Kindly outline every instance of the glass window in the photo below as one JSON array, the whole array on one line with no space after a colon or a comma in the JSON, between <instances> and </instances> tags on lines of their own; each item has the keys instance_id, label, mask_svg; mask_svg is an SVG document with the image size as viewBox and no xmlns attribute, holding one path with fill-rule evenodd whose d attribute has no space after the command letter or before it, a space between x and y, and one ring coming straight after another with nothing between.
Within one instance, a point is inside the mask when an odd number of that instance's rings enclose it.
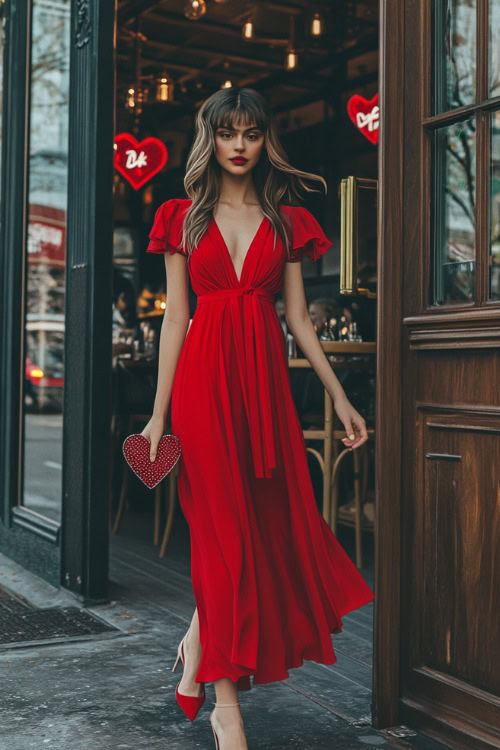
<instances>
[{"instance_id":1,"label":"glass window","mask_svg":"<svg viewBox=\"0 0 500 750\"><path fill-rule=\"evenodd\" d=\"M500 96L500 0L490 0L489 14L489 99Z\"/></svg>"},{"instance_id":2,"label":"glass window","mask_svg":"<svg viewBox=\"0 0 500 750\"><path fill-rule=\"evenodd\" d=\"M500 111L492 113L491 120L490 131L491 135L490 148L491 159L490 166L490 237L489 276L489 299L497 301L500 300Z\"/></svg>"},{"instance_id":3,"label":"glass window","mask_svg":"<svg viewBox=\"0 0 500 750\"><path fill-rule=\"evenodd\" d=\"M434 135L433 163L434 169L433 214L434 225L433 290L432 304L443 305L463 304L474 301L475 251L475 173L476 151L476 118L471 118L437 130Z\"/></svg>"},{"instance_id":4,"label":"glass window","mask_svg":"<svg viewBox=\"0 0 500 750\"><path fill-rule=\"evenodd\" d=\"M474 103L476 95L475 77L476 69L476 0L437 0L434 4L434 101L433 112L438 113Z\"/></svg>"},{"instance_id":5,"label":"glass window","mask_svg":"<svg viewBox=\"0 0 500 750\"><path fill-rule=\"evenodd\" d=\"M62 433L63 419L65 300L66 230L68 140L69 48L70 42L70 0L32 0L31 61L29 96L28 222L26 244L26 289L24 407L24 478L23 505L53 520L60 520L62 492Z\"/></svg>"}]
</instances>

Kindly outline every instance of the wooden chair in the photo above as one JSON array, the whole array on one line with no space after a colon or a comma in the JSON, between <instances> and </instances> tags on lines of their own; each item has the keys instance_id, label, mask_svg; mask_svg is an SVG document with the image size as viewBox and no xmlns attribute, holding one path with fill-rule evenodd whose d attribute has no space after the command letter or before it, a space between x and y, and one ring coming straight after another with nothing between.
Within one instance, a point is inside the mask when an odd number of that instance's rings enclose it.
<instances>
[{"instance_id":1,"label":"wooden chair","mask_svg":"<svg viewBox=\"0 0 500 750\"><path fill-rule=\"evenodd\" d=\"M358 568L362 568L362 531L374 532L374 522L364 514L364 507L367 500L368 477L369 471L369 453L370 441L374 439L375 433L374 428L368 428L368 441L360 447L352 451L348 448L343 448L333 462L330 487L331 502L329 516L331 530L336 534L337 524L349 526L355 528L356 558L356 564ZM339 505L339 482L341 466L349 454L352 454L353 464L353 475L354 495L352 501ZM339 440L345 436L345 431L334 431L333 438Z\"/></svg>"},{"instance_id":2,"label":"wooden chair","mask_svg":"<svg viewBox=\"0 0 500 750\"><path fill-rule=\"evenodd\" d=\"M322 441L321 451L306 444L306 451L316 458L323 474L323 492L322 515L331 528L332 518L332 494L330 478L333 472L334 450L334 443L335 437L345 437L345 432L335 430L335 421L336 417L331 397L325 387L324 392L324 409L322 415L314 415L311 420L307 414L307 419L312 422L311 428L303 429L304 440ZM348 361L348 355L376 355L376 342L356 342L320 341L325 354L334 354L346 356L347 359L335 363L335 369L363 369L370 372L373 368L373 364L368 364L357 361ZM288 358L288 367L292 369L312 367L306 358Z\"/></svg>"},{"instance_id":3,"label":"wooden chair","mask_svg":"<svg viewBox=\"0 0 500 750\"><path fill-rule=\"evenodd\" d=\"M177 481L179 461L168 475L167 480L159 483L154 489L155 496L154 503L154 516L153 545L158 545L160 541L160 531L162 499L167 487L166 498L166 522L159 554L160 558L164 558L172 527L177 493ZM112 522L111 497L110 501L110 511L109 518L113 533L118 534L124 511L128 509L128 500L129 478L132 472L123 458L123 471L118 508L114 522ZM135 433L138 425L144 426L150 420L150 414L136 414L129 414L127 429L127 435ZM116 446L117 442L116 436L112 435L113 445Z\"/></svg>"}]
</instances>

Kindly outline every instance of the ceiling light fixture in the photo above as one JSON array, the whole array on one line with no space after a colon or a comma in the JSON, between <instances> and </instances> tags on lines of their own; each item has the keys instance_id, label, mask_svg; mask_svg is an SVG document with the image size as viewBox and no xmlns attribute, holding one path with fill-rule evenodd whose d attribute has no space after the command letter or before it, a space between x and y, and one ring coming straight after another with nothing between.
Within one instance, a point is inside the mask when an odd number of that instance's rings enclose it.
<instances>
[{"instance_id":1,"label":"ceiling light fixture","mask_svg":"<svg viewBox=\"0 0 500 750\"><path fill-rule=\"evenodd\" d=\"M206 4L205 0L188 0L184 7L184 14L188 19L193 20L197 20L206 13Z\"/></svg>"},{"instance_id":2,"label":"ceiling light fixture","mask_svg":"<svg viewBox=\"0 0 500 750\"><path fill-rule=\"evenodd\" d=\"M156 85L156 102L166 102L173 101L174 97L174 82L171 76L165 71L157 78Z\"/></svg>"},{"instance_id":3,"label":"ceiling light fixture","mask_svg":"<svg viewBox=\"0 0 500 750\"><path fill-rule=\"evenodd\" d=\"M251 17L246 21L242 29L242 35L244 39L248 40L253 38L253 21Z\"/></svg>"},{"instance_id":4,"label":"ceiling light fixture","mask_svg":"<svg viewBox=\"0 0 500 750\"><path fill-rule=\"evenodd\" d=\"M324 35L324 23L320 13L319 12L315 12L312 17L310 30L311 36L318 37Z\"/></svg>"},{"instance_id":5,"label":"ceiling light fixture","mask_svg":"<svg viewBox=\"0 0 500 750\"><path fill-rule=\"evenodd\" d=\"M286 59L286 70L296 70L298 66L298 56L295 47L295 16L290 16L289 24L290 22L289 42L287 50Z\"/></svg>"}]
</instances>

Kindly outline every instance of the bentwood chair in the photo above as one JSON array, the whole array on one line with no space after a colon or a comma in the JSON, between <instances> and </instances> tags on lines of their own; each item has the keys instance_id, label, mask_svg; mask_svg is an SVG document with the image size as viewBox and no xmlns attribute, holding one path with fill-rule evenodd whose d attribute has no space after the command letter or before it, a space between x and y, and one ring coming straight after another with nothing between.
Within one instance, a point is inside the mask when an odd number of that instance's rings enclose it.
<instances>
[{"instance_id":1,"label":"bentwood chair","mask_svg":"<svg viewBox=\"0 0 500 750\"><path fill-rule=\"evenodd\" d=\"M358 448L351 451L349 448L343 448L333 462L330 489L331 504L329 513L330 527L335 535L338 524L353 527L355 531L356 555L356 564L358 568L362 568L362 531L374 532L374 521L365 511L368 495L368 482L371 441L374 441L375 433L374 428L367 428L368 436L368 441ZM353 482L354 491L352 500L339 505L339 484L341 466L349 454L352 454ZM346 433L341 430L335 430L332 438L340 440Z\"/></svg>"}]
</instances>

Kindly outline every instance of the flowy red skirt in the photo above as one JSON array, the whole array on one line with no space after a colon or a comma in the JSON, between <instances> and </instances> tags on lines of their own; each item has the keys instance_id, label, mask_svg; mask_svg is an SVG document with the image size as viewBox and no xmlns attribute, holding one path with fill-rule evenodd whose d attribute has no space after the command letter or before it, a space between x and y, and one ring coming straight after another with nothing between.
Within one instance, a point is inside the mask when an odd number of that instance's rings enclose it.
<instances>
[{"instance_id":1,"label":"flowy red skirt","mask_svg":"<svg viewBox=\"0 0 500 750\"><path fill-rule=\"evenodd\" d=\"M375 596L318 511L308 467L305 440L292 396L283 331L273 301L282 286L285 262L298 262L306 255L315 261L332 246L314 216L303 207L281 206L290 218L294 235L290 260L279 238L273 248L274 233L266 216L249 246L239 279L215 219L187 262L197 304L177 366L171 397L171 425L181 444L178 481L179 500L190 529L192 586L199 617L202 657L195 681L209 683L225 676L236 682L239 689L248 689L252 675L254 684L275 682L289 677L288 669L302 666L304 659L331 665L336 661L331 634L341 632L343 615L372 601ZM183 219L191 200L170 199L158 207L147 252L186 254L180 246Z\"/></svg>"}]
</instances>

